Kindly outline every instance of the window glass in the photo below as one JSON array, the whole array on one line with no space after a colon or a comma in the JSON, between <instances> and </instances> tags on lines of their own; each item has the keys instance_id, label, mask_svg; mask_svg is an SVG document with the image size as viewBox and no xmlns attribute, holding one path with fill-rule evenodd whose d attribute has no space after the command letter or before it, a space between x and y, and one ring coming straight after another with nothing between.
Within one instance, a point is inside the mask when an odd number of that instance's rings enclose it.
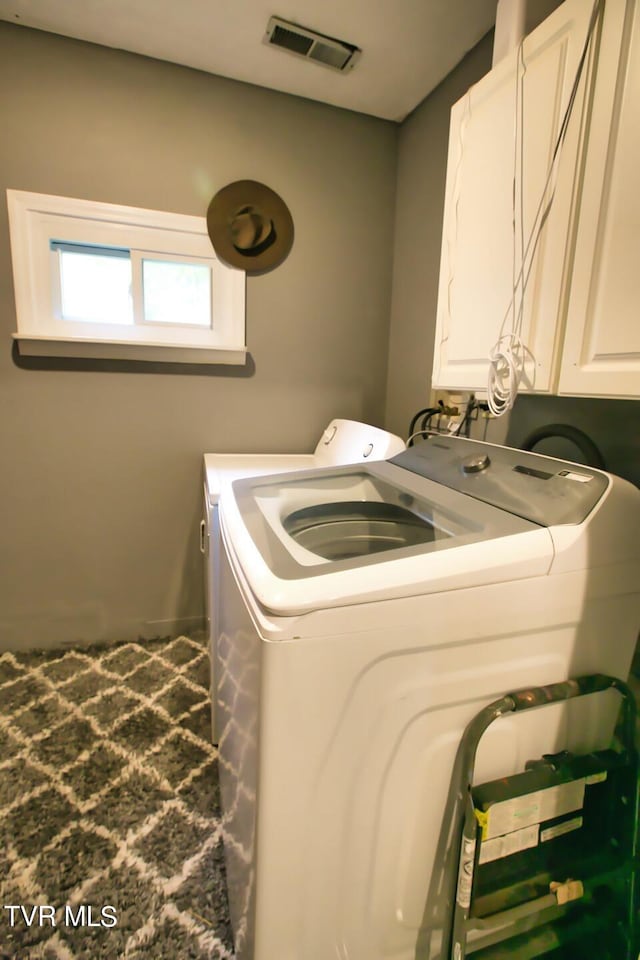
<instances>
[{"instance_id":1,"label":"window glass","mask_svg":"<svg viewBox=\"0 0 640 960\"><path fill-rule=\"evenodd\" d=\"M142 259L143 280L144 322L153 323L193 325L211 327L211 271L209 265L151 259Z\"/></svg>"},{"instance_id":2,"label":"window glass","mask_svg":"<svg viewBox=\"0 0 640 960\"><path fill-rule=\"evenodd\" d=\"M106 248L96 248L52 242L51 247L58 252L59 262L62 319L97 323L128 324L133 323L133 308L131 292L131 264L129 252Z\"/></svg>"}]
</instances>

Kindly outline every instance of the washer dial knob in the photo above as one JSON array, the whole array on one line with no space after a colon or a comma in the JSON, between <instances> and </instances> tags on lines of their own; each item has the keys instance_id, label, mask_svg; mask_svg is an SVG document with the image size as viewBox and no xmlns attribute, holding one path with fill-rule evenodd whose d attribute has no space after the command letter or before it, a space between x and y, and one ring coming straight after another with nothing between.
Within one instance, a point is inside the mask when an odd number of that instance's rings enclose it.
<instances>
[{"instance_id":1,"label":"washer dial knob","mask_svg":"<svg viewBox=\"0 0 640 960\"><path fill-rule=\"evenodd\" d=\"M466 474L470 474L482 472L488 468L491 462L489 457L486 453L478 456L471 457L464 461L462 465L463 472Z\"/></svg>"}]
</instances>

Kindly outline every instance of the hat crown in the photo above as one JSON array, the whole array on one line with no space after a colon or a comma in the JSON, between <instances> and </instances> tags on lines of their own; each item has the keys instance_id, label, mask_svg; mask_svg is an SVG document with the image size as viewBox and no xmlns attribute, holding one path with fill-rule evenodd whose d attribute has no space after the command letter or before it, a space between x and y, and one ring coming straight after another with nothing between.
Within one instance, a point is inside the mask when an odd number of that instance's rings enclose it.
<instances>
[{"instance_id":1,"label":"hat crown","mask_svg":"<svg viewBox=\"0 0 640 960\"><path fill-rule=\"evenodd\" d=\"M258 208L252 205L245 205L232 215L229 222L229 228L235 249L247 256L256 255L264 250L275 241L276 233L273 221L269 218Z\"/></svg>"}]
</instances>

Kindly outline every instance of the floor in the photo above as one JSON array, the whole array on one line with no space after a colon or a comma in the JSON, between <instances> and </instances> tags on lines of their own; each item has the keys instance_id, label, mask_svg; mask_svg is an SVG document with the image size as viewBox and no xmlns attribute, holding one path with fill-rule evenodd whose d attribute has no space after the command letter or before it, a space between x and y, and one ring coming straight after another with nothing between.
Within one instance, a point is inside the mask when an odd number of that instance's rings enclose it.
<instances>
[{"instance_id":1,"label":"floor","mask_svg":"<svg viewBox=\"0 0 640 960\"><path fill-rule=\"evenodd\" d=\"M216 748L210 743L209 664L205 642L197 638L182 637L103 648L0 655L0 960L144 960L234 960L225 884ZM629 682L640 700L640 652Z\"/></svg>"},{"instance_id":2,"label":"floor","mask_svg":"<svg viewBox=\"0 0 640 960\"><path fill-rule=\"evenodd\" d=\"M225 886L216 750L211 744L208 693L209 663L203 640L182 637L106 648L0 655L0 960L96 960L100 958L232 960L233 954Z\"/></svg>"}]
</instances>

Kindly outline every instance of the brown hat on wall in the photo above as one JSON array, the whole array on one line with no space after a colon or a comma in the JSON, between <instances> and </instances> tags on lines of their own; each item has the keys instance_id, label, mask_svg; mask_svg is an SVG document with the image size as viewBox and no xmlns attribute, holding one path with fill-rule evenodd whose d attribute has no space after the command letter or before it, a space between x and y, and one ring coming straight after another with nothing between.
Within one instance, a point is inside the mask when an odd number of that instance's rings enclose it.
<instances>
[{"instance_id":1,"label":"brown hat on wall","mask_svg":"<svg viewBox=\"0 0 640 960\"><path fill-rule=\"evenodd\" d=\"M207 213L207 229L215 252L220 259L229 266L243 270L249 275L259 275L274 269L286 259L293 245L294 233L293 220L285 203L273 190L258 182L250 180L241 180L229 184L216 193L210 203Z\"/></svg>"}]
</instances>

